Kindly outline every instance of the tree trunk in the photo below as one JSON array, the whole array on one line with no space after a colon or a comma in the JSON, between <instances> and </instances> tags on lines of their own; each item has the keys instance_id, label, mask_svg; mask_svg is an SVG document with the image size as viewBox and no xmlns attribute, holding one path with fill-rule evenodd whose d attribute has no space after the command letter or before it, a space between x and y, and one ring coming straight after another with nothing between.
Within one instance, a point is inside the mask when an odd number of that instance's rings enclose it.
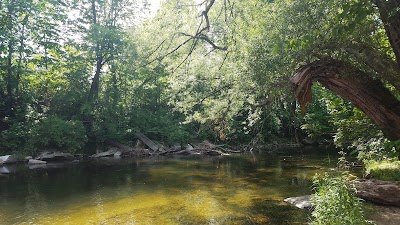
<instances>
[{"instance_id":1,"label":"tree trunk","mask_svg":"<svg viewBox=\"0 0 400 225\"><path fill-rule=\"evenodd\" d=\"M89 94L89 101L90 103L94 103L97 100L99 91L100 76L102 65L102 57L97 57L96 64L96 69L95 74L93 78Z\"/></svg>"},{"instance_id":2,"label":"tree trunk","mask_svg":"<svg viewBox=\"0 0 400 225\"><path fill-rule=\"evenodd\" d=\"M98 98L99 86L101 69L103 65L103 59L102 52L101 52L99 40L96 39L95 55L96 57L96 68L94 76L92 82L89 94L89 101L92 105ZM91 3L92 23L92 25L96 26L98 21L97 20L96 0L92 0ZM95 32L98 34L98 31Z\"/></svg>"},{"instance_id":3,"label":"tree trunk","mask_svg":"<svg viewBox=\"0 0 400 225\"><path fill-rule=\"evenodd\" d=\"M378 7L380 14L380 16L385 28L387 36L395 54L398 66L400 67L400 10L399 12L400 6L400 0L376 0L376 4Z\"/></svg>"},{"instance_id":4,"label":"tree trunk","mask_svg":"<svg viewBox=\"0 0 400 225\"><path fill-rule=\"evenodd\" d=\"M341 61L333 60L324 61L320 60L306 65L298 69L297 72L290 81L294 85L296 97L301 105L301 110L304 111L306 106L311 102L311 90L312 82L316 81L328 89L342 97L350 101L359 108L379 126L387 137L392 140L400 139L400 101L378 80L374 80L367 74Z\"/></svg>"}]
</instances>

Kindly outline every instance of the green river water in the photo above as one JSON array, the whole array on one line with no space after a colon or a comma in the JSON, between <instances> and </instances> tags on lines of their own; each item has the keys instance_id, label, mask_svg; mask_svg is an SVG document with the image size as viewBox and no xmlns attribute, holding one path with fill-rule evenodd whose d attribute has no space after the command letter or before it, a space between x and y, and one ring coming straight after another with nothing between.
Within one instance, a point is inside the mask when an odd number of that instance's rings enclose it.
<instances>
[{"instance_id":1,"label":"green river water","mask_svg":"<svg viewBox=\"0 0 400 225\"><path fill-rule=\"evenodd\" d=\"M77 163L47 165L46 168L19 165L15 172L0 176L0 224L174 224L307 224L310 214L287 204L282 200L289 197L311 194L311 179L314 174L330 170L335 167L337 158L336 151L324 149L303 150L292 148L273 153L265 152L250 154L219 157L201 156L178 156L137 159L110 159L93 160Z\"/></svg>"}]
</instances>

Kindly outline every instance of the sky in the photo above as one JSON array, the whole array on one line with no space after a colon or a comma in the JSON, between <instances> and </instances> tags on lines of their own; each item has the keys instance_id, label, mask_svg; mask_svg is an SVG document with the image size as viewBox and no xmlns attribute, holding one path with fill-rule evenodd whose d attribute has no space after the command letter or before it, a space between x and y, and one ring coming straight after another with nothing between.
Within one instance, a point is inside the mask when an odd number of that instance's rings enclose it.
<instances>
[{"instance_id":1,"label":"sky","mask_svg":"<svg viewBox=\"0 0 400 225\"><path fill-rule=\"evenodd\" d=\"M147 0L147 1L150 5L151 14L154 15L157 11L159 9L161 0Z\"/></svg>"}]
</instances>

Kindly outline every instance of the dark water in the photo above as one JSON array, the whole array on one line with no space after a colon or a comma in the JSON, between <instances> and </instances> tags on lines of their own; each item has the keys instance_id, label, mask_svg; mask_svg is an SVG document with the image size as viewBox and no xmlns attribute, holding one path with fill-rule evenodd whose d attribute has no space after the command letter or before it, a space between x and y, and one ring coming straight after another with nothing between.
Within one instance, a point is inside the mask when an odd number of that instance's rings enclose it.
<instances>
[{"instance_id":1,"label":"dark water","mask_svg":"<svg viewBox=\"0 0 400 225\"><path fill-rule=\"evenodd\" d=\"M311 150L290 149L274 153L263 153L217 157L165 157L142 159L106 159L81 163L47 166L53 168L29 168L25 165L20 165L16 172L0 176L0 224L205 224L307 224L309 217L308 213L283 203L283 198L311 194L311 178L316 173L321 173L335 167L337 158L336 152L322 148Z\"/></svg>"}]
</instances>

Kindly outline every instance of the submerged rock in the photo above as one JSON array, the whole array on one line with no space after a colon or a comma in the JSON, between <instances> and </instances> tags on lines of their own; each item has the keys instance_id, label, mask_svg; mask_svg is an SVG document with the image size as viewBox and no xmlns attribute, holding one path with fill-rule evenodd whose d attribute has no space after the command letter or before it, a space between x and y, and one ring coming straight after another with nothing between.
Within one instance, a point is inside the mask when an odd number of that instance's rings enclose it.
<instances>
[{"instance_id":1,"label":"submerged rock","mask_svg":"<svg viewBox=\"0 0 400 225\"><path fill-rule=\"evenodd\" d=\"M311 195L305 195L307 196L293 197L292 197L284 199L284 201L290 204L294 205L298 208L303 209L311 209L312 207Z\"/></svg>"}]
</instances>

